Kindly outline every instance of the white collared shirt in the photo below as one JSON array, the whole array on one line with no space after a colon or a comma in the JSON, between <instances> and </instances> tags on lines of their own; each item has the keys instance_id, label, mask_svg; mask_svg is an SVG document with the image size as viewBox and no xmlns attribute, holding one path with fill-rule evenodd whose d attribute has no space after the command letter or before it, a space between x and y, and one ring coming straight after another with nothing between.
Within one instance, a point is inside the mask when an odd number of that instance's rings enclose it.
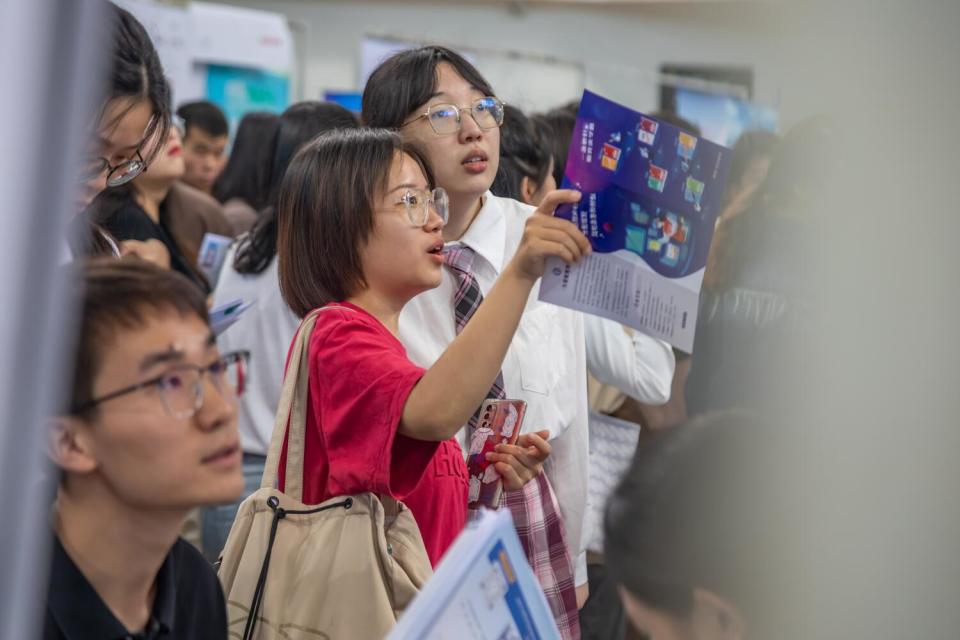
<instances>
[{"instance_id":1,"label":"white collared shirt","mask_svg":"<svg viewBox=\"0 0 960 640\"><path fill-rule=\"evenodd\" d=\"M584 314L584 320L588 369L591 375L600 383L612 386L640 402L653 405L662 405L669 401L676 362L672 347L667 343L637 331L630 332L621 324L598 316Z\"/></svg>"},{"instance_id":2,"label":"white collared shirt","mask_svg":"<svg viewBox=\"0 0 960 640\"><path fill-rule=\"evenodd\" d=\"M538 301L539 281L532 290L524 313L504 361L502 372L506 397L527 401L522 433L549 429L552 452L544 468L556 494L567 533L571 556L576 562L576 585L586 583L585 549L581 535L587 513L588 459L588 413L583 319L581 313ZM535 209L511 199L497 197L488 192L479 213L460 241L476 252L472 270L485 297L520 244L526 220ZM434 363L456 336L453 297L458 285L457 278L450 269L443 269L442 283L436 288L419 295L405 306L400 317L400 337L411 360L426 368ZM458 437L464 445L465 434L462 429Z\"/></svg>"}]
</instances>

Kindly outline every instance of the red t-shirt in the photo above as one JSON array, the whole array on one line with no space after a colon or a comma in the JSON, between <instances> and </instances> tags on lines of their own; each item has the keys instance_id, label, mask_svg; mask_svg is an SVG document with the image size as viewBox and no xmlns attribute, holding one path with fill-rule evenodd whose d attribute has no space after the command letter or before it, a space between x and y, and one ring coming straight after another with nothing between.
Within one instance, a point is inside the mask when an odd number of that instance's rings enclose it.
<instances>
[{"instance_id":1,"label":"red t-shirt","mask_svg":"<svg viewBox=\"0 0 960 640\"><path fill-rule=\"evenodd\" d=\"M344 309L329 308L319 314L309 345L309 399L306 416L303 492L302 503L316 505L332 497L368 492L389 495L406 503L417 521L431 562L435 565L466 524L468 490L466 467L458 441L433 442L416 440L398 433L402 412L408 396L425 371L408 360L404 347L376 318L350 303L335 303ZM286 440L279 469L279 487L282 492L285 475Z\"/></svg>"}]
</instances>

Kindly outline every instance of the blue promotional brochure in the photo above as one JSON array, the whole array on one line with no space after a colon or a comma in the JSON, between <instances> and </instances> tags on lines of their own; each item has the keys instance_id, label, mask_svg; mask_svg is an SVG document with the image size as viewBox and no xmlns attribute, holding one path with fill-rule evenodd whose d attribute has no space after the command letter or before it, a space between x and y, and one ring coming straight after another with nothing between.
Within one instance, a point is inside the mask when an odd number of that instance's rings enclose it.
<instances>
[{"instance_id":1,"label":"blue promotional brochure","mask_svg":"<svg viewBox=\"0 0 960 640\"><path fill-rule=\"evenodd\" d=\"M515 529L509 509L494 511L480 509L476 520L472 521L447 552L431 578L402 615L386 640L559 640L560 636L544 594L528 563Z\"/></svg>"},{"instance_id":2,"label":"blue promotional brochure","mask_svg":"<svg viewBox=\"0 0 960 640\"><path fill-rule=\"evenodd\" d=\"M721 206L732 151L585 90L581 101L561 188L577 189L584 195L577 205L560 207L555 214L576 223L592 243L594 253L578 265L570 266L553 259L542 281L539 296L541 300L615 320L667 342L685 352L692 352L699 294L716 219Z\"/></svg>"}]
</instances>

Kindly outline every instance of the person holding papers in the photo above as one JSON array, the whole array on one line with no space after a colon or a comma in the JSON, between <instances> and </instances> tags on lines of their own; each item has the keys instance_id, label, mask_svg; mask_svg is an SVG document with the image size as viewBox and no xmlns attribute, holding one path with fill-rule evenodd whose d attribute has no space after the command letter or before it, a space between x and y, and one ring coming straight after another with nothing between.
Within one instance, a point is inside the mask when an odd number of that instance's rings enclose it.
<instances>
[{"instance_id":1,"label":"person holding papers","mask_svg":"<svg viewBox=\"0 0 960 640\"><path fill-rule=\"evenodd\" d=\"M470 63L454 51L434 45L398 53L379 66L369 78L362 99L362 118L367 125L399 130L404 139L423 147L439 184L450 196L450 217L442 232L450 264L442 270L438 287L413 299L400 318L400 336L413 361L424 367L436 363L463 327L466 292L475 300L488 297L522 243L525 224L534 217L534 207L489 193L497 172L504 107L489 84ZM510 508L526 551L565 637L578 638L577 603L586 599L586 560L582 537L587 510L588 461L586 367L582 314L538 301L539 283L532 290L498 376L494 395L527 402L523 431L548 429L553 452L543 474L519 491L505 491L504 503ZM556 195L548 195L542 204L556 204ZM578 595L574 585L584 586Z\"/></svg>"},{"instance_id":2,"label":"person holding papers","mask_svg":"<svg viewBox=\"0 0 960 640\"><path fill-rule=\"evenodd\" d=\"M149 171L137 176L130 184L100 194L91 206L93 218L120 241L135 241L143 243L158 241L166 250L167 264L157 263L179 272L192 281L206 293L210 292L210 283L198 267L198 256L204 233L228 235L233 231L224 217L220 205L213 198L178 182L184 171L181 134L177 127L171 127L166 139L157 152Z\"/></svg>"},{"instance_id":3,"label":"person holding papers","mask_svg":"<svg viewBox=\"0 0 960 640\"><path fill-rule=\"evenodd\" d=\"M588 370L597 383L615 388L620 403L626 394L638 401L655 405L668 402L675 363L674 354L669 344L595 315L583 314ZM557 187L552 173L554 161L547 147L553 146L538 136L532 123L522 111L508 105L505 109L505 118L501 130L501 162L491 192L498 196L514 198L529 205L538 206L547 193ZM594 391L591 384L591 398L597 395L611 395L600 390ZM608 407L617 401L607 401Z\"/></svg>"},{"instance_id":4,"label":"person holding papers","mask_svg":"<svg viewBox=\"0 0 960 640\"><path fill-rule=\"evenodd\" d=\"M107 232L80 214L101 191L128 183L145 169L157 147L153 142L165 139L170 120L169 88L159 57L150 38L141 24L127 11L109 2L105 9L106 17L110 24L111 37L108 41L110 68L109 80L78 166L78 185L63 253L64 259L90 255L120 255L120 244ZM131 245L126 250L135 254L141 247Z\"/></svg>"},{"instance_id":5,"label":"person holding papers","mask_svg":"<svg viewBox=\"0 0 960 640\"><path fill-rule=\"evenodd\" d=\"M586 637L609 637L622 625L622 614L616 594L605 574L598 516L607 497L603 490L616 482L616 472L623 470L609 456L597 455L597 443L609 437L610 429L600 414L612 415L626 405L640 403L659 405L669 401L676 359L669 344L608 319L589 314L583 314L591 416L590 499L594 521L589 529L592 533L588 542L588 570L590 597L580 612L581 633ZM555 161L550 149L556 150L565 159L572 132L542 126L539 131L520 109L507 106L504 123L501 129L501 162L491 192L498 196L511 197L536 207L548 191L556 188L553 170ZM631 434L640 426L620 423ZM632 446L621 454L627 461L634 451Z\"/></svg>"},{"instance_id":6,"label":"person holding papers","mask_svg":"<svg viewBox=\"0 0 960 640\"><path fill-rule=\"evenodd\" d=\"M487 396L500 368L531 291L544 269L546 258L556 256L572 264L591 251L588 242L575 226L551 215L558 203L578 201L578 192L556 192L547 199L537 215L529 217L515 254L469 324L428 370L410 362L398 337L400 312L412 298L441 284L444 259L442 232L447 215L447 194L436 186L426 160L394 132L375 128L329 132L300 150L287 170L281 189L278 213L278 250L280 287L286 302L301 317L320 307L309 345L309 387L304 457L303 502L315 505L331 497L369 491L404 500L416 519L431 561L436 564L464 526L467 516L467 471L462 452L454 437ZM521 436L517 445L500 445L486 457L494 462L508 489L518 490L538 476L551 450L542 431ZM278 475L285 477L286 443Z\"/></svg>"}]
</instances>

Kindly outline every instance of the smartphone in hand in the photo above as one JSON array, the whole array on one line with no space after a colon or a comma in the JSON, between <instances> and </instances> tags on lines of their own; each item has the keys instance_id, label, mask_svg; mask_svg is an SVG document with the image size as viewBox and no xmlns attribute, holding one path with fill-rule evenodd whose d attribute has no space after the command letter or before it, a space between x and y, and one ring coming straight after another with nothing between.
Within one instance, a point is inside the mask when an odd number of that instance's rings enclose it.
<instances>
[{"instance_id":1,"label":"smartphone in hand","mask_svg":"<svg viewBox=\"0 0 960 640\"><path fill-rule=\"evenodd\" d=\"M526 402L521 400L497 399L487 399L482 406L477 426L471 437L467 462L469 479L469 509L477 509L481 507L496 509L500 507L503 490L502 480L493 463L486 459L486 454L494 451L497 444L515 444L519 436L526 407Z\"/></svg>"}]
</instances>

